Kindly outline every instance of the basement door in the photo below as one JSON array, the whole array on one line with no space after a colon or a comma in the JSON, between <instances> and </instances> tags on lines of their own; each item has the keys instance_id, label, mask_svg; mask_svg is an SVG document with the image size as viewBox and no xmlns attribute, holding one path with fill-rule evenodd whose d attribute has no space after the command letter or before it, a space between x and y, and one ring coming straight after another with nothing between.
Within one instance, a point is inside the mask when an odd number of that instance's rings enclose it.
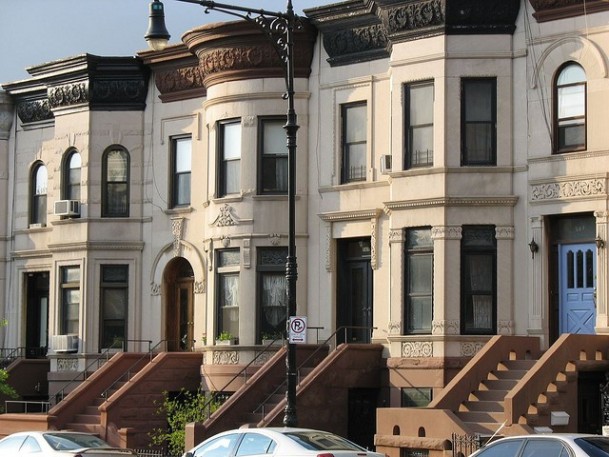
<instances>
[{"instance_id":1,"label":"basement door","mask_svg":"<svg viewBox=\"0 0 609 457\"><path fill-rule=\"evenodd\" d=\"M26 273L26 287L27 292L26 301L27 304L26 315L27 322L26 327L26 354L27 358L45 357L47 352L48 340L48 330L49 292L49 276L48 272Z\"/></svg>"},{"instance_id":2,"label":"basement door","mask_svg":"<svg viewBox=\"0 0 609 457\"><path fill-rule=\"evenodd\" d=\"M595 334L596 313L594 296L595 292L596 262L596 251L594 243L582 243L580 244L569 244L559 245L559 272L560 276L559 291L560 296L559 307L559 334L566 333Z\"/></svg>"}]
</instances>

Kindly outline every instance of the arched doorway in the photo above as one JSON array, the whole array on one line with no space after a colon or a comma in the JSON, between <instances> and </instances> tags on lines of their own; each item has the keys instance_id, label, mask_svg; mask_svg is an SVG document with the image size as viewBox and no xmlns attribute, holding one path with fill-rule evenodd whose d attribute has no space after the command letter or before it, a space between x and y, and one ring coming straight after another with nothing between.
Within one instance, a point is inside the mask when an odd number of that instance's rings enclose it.
<instances>
[{"instance_id":1,"label":"arched doorway","mask_svg":"<svg viewBox=\"0 0 609 457\"><path fill-rule=\"evenodd\" d=\"M165 331L168 351L191 351L194 345L194 294L193 290L194 282L194 273L191 265L186 259L179 257L169 262L165 270L163 280L164 284L165 318Z\"/></svg>"}]
</instances>

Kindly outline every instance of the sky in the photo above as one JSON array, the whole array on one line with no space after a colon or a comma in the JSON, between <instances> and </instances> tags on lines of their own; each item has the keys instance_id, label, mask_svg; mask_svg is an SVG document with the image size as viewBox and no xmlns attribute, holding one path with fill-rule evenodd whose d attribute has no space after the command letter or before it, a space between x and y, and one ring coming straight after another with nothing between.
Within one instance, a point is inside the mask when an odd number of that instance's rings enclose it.
<instances>
[{"instance_id":1,"label":"sky","mask_svg":"<svg viewBox=\"0 0 609 457\"><path fill-rule=\"evenodd\" d=\"M105 56L130 56L148 48L143 37L148 27L148 15L150 0L0 0L0 84L29 78L26 68L86 53ZM229 15L215 12L206 15L203 7L174 0L163 0L167 29L171 35L170 44L179 43L184 32L198 26L212 22L230 21L237 19ZM221 3L259 8L274 11L283 11L286 7L286 0L222 0ZM295 12L301 14L304 9L333 3L337 0L292 0Z\"/></svg>"}]
</instances>

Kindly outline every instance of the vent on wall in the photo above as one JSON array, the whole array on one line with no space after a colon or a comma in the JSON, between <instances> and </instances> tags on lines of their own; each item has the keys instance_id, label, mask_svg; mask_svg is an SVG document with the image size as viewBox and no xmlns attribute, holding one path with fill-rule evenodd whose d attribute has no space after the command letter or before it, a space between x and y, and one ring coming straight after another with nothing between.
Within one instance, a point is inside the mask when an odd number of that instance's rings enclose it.
<instances>
[{"instance_id":1,"label":"vent on wall","mask_svg":"<svg viewBox=\"0 0 609 457\"><path fill-rule=\"evenodd\" d=\"M78 351L78 345L79 339L77 334L68 334L64 335L51 335L51 349L58 353L72 353Z\"/></svg>"},{"instance_id":2,"label":"vent on wall","mask_svg":"<svg viewBox=\"0 0 609 457\"><path fill-rule=\"evenodd\" d=\"M76 200L59 200L54 202L54 214L58 216L80 216L80 202Z\"/></svg>"}]
</instances>

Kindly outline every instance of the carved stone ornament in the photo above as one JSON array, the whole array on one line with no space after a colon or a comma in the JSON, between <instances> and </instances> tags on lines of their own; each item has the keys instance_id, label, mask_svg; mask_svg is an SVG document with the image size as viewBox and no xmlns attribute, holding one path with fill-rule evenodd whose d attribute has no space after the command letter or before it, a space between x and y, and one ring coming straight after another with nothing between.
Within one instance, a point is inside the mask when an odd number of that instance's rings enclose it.
<instances>
[{"instance_id":1,"label":"carved stone ornament","mask_svg":"<svg viewBox=\"0 0 609 457\"><path fill-rule=\"evenodd\" d=\"M432 320L432 334L437 335L458 335L460 332L460 322L457 320Z\"/></svg>"},{"instance_id":2,"label":"carved stone ornament","mask_svg":"<svg viewBox=\"0 0 609 457\"><path fill-rule=\"evenodd\" d=\"M50 120L54 118L54 116L51 110L50 104L48 98L43 100L33 100L21 102L17 106L17 113L22 123L26 124L30 123Z\"/></svg>"},{"instance_id":3,"label":"carved stone ornament","mask_svg":"<svg viewBox=\"0 0 609 457\"><path fill-rule=\"evenodd\" d=\"M500 335L508 335L506 336L514 335L514 322L511 320L498 320L497 323L497 334Z\"/></svg>"},{"instance_id":4,"label":"carved stone ornament","mask_svg":"<svg viewBox=\"0 0 609 457\"><path fill-rule=\"evenodd\" d=\"M478 353L482 349L486 343L484 342L465 342L461 344L461 355L464 357L472 357Z\"/></svg>"},{"instance_id":5,"label":"carved stone ornament","mask_svg":"<svg viewBox=\"0 0 609 457\"><path fill-rule=\"evenodd\" d=\"M218 227L232 226L239 225L240 220L237 216L233 214L234 212L233 208L229 204L225 204L220 207L218 215L211 225Z\"/></svg>"},{"instance_id":6,"label":"carved stone ornament","mask_svg":"<svg viewBox=\"0 0 609 457\"><path fill-rule=\"evenodd\" d=\"M553 200L565 198L570 198L587 197L599 195L606 195L605 179L588 179L577 181L569 181L557 183L549 183L533 185L531 189L531 201Z\"/></svg>"},{"instance_id":7,"label":"carved stone ornament","mask_svg":"<svg viewBox=\"0 0 609 457\"><path fill-rule=\"evenodd\" d=\"M411 0L398 2L394 0L363 0L337 3L306 13L323 34L323 45L329 57L328 62L333 66L348 64L388 57L391 47L396 43L441 34L512 34L516 29L515 23L520 7L520 0Z\"/></svg>"},{"instance_id":8,"label":"carved stone ornament","mask_svg":"<svg viewBox=\"0 0 609 457\"><path fill-rule=\"evenodd\" d=\"M196 294L201 294L205 293L205 281L195 281L194 283L193 292Z\"/></svg>"},{"instance_id":9,"label":"carved stone ornament","mask_svg":"<svg viewBox=\"0 0 609 457\"><path fill-rule=\"evenodd\" d=\"M423 357L425 358L433 356L433 342L404 342L402 345L402 357L409 358L419 358Z\"/></svg>"},{"instance_id":10,"label":"carved stone ornament","mask_svg":"<svg viewBox=\"0 0 609 457\"><path fill-rule=\"evenodd\" d=\"M71 372L78 371L78 359L74 357L75 358L57 358L57 372Z\"/></svg>"},{"instance_id":11,"label":"carved stone ornament","mask_svg":"<svg viewBox=\"0 0 609 457\"><path fill-rule=\"evenodd\" d=\"M161 285L157 283L153 282L149 285L151 286L151 290L150 292L152 296L159 296L161 293Z\"/></svg>"},{"instance_id":12,"label":"carved stone ornament","mask_svg":"<svg viewBox=\"0 0 609 457\"><path fill-rule=\"evenodd\" d=\"M388 330L390 335L399 335L401 332L402 325L401 321L390 321L388 324Z\"/></svg>"},{"instance_id":13,"label":"carved stone ornament","mask_svg":"<svg viewBox=\"0 0 609 457\"><path fill-rule=\"evenodd\" d=\"M161 95L161 100L177 100L194 96L205 96L206 90L203 81L203 72L197 63L196 65L180 68L160 69L155 72L155 84Z\"/></svg>"},{"instance_id":14,"label":"carved stone ornament","mask_svg":"<svg viewBox=\"0 0 609 457\"><path fill-rule=\"evenodd\" d=\"M51 107L54 108L77 105L87 103L89 100L89 86L88 81L82 81L82 82L67 84L55 87L48 88L48 97Z\"/></svg>"},{"instance_id":15,"label":"carved stone ornament","mask_svg":"<svg viewBox=\"0 0 609 457\"><path fill-rule=\"evenodd\" d=\"M0 91L0 139L8 139L10 130L12 126L13 120L13 104L11 99L7 95Z\"/></svg>"},{"instance_id":16,"label":"carved stone ornament","mask_svg":"<svg viewBox=\"0 0 609 457\"><path fill-rule=\"evenodd\" d=\"M213 353L213 365L235 365L239 363L239 355L238 351L230 350L232 351L218 351L216 349Z\"/></svg>"}]
</instances>

